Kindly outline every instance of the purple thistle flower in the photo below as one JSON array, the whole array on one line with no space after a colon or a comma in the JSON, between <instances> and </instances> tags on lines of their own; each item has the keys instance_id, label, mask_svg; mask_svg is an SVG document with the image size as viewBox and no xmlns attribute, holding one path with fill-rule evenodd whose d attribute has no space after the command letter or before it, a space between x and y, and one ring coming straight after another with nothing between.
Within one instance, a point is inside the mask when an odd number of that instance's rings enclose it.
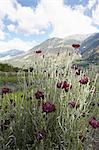
<instances>
[{"instance_id":1,"label":"purple thistle flower","mask_svg":"<svg viewBox=\"0 0 99 150\"><path fill-rule=\"evenodd\" d=\"M99 128L99 120L98 122L94 116L93 118L89 120L89 123L94 129Z\"/></svg>"},{"instance_id":2,"label":"purple thistle flower","mask_svg":"<svg viewBox=\"0 0 99 150\"><path fill-rule=\"evenodd\" d=\"M38 54L42 53L42 50L36 50L35 52Z\"/></svg>"},{"instance_id":3,"label":"purple thistle flower","mask_svg":"<svg viewBox=\"0 0 99 150\"><path fill-rule=\"evenodd\" d=\"M6 87L2 88L2 94L4 94L11 93L11 89L10 89Z\"/></svg>"},{"instance_id":4,"label":"purple thistle flower","mask_svg":"<svg viewBox=\"0 0 99 150\"><path fill-rule=\"evenodd\" d=\"M88 82L89 81L87 76L85 76L80 80L78 81L82 84L87 84Z\"/></svg>"},{"instance_id":5,"label":"purple thistle flower","mask_svg":"<svg viewBox=\"0 0 99 150\"><path fill-rule=\"evenodd\" d=\"M44 99L44 92L38 90L35 94L36 99Z\"/></svg>"},{"instance_id":6,"label":"purple thistle flower","mask_svg":"<svg viewBox=\"0 0 99 150\"><path fill-rule=\"evenodd\" d=\"M64 88L67 93L68 91L68 90L72 88L72 85L68 83L66 82L68 81L64 81L62 87L63 90Z\"/></svg>"},{"instance_id":7,"label":"purple thistle flower","mask_svg":"<svg viewBox=\"0 0 99 150\"><path fill-rule=\"evenodd\" d=\"M42 106L43 112L49 113L55 111L56 110L55 105L49 102L45 102L47 103L43 103Z\"/></svg>"},{"instance_id":8,"label":"purple thistle flower","mask_svg":"<svg viewBox=\"0 0 99 150\"><path fill-rule=\"evenodd\" d=\"M36 139L39 141L44 139L46 136L45 131L39 131L36 135Z\"/></svg>"}]
</instances>

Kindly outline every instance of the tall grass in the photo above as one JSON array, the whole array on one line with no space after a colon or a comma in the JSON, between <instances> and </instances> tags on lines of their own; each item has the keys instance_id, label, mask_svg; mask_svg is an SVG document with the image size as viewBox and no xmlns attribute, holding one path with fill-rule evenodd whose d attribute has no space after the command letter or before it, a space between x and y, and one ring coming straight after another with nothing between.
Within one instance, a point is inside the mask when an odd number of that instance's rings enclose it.
<instances>
[{"instance_id":1,"label":"tall grass","mask_svg":"<svg viewBox=\"0 0 99 150\"><path fill-rule=\"evenodd\" d=\"M13 149L18 150L89 150L93 149L93 144L95 139L95 135L98 131L98 129L93 129L89 124L90 118L94 116L99 120L99 106L97 105L98 101L98 96L95 97L94 91L90 92L95 86L98 78L98 74L95 75L95 78L93 83L88 82L86 85L82 85L78 82L83 76L86 72L80 74L80 76L75 75L75 70L71 70L71 64L75 57L74 55L69 56L65 53L58 56L53 56L42 58L42 56L36 56L39 61L32 63L33 70L28 69L28 72L24 72L23 69L18 72L18 76L19 86L21 87L21 91L16 93L7 94L2 98L1 103L1 134L0 138L1 150L9 150ZM47 102L51 102L50 103L55 105L56 110L49 113L44 112L41 105ZM61 81L66 81L73 86L67 92L63 89L57 88L56 84ZM35 94L38 90L44 92L44 99L36 99ZM69 104L72 100L77 104L73 109ZM7 119L8 122L5 127L4 125ZM38 138L39 133L42 139ZM92 105L94 99L95 106Z\"/></svg>"}]
</instances>

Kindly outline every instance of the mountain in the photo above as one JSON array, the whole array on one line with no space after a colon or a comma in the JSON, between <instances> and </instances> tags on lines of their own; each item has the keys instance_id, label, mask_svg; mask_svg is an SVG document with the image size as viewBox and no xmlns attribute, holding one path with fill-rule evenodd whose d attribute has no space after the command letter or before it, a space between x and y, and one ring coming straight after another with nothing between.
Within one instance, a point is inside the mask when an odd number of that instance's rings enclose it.
<instances>
[{"instance_id":1,"label":"mountain","mask_svg":"<svg viewBox=\"0 0 99 150\"><path fill-rule=\"evenodd\" d=\"M79 59L83 61L91 62L92 60L96 62L97 60L98 62L99 50L98 46L99 44L99 33L93 33L95 34L81 35L75 35L69 36L65 38L64 39L55 37L47 40L36 46L31 49L26 53L25 53L22 55L18 55L18 56L11 59L4 61L7 63L9 63L14 66L18 66L21 67L25 65L26 66L32 66L35 61L38 61L43 58L42 57L38 57L36 53L36 51L41 50L43 54L44 56L45 54L46 60L49 57L51 57L53 61L54 60L53 56L57 56L58 53L60 53L60 60L58 61L61 61L61 58L64 57L64 52L66 56L66 59L68 59L68 54L75 55L75 59ZM75 43L79 43L81 46L79 50L79 51L74 50L73 46L71 45ZM90 59L91 61L89 61Z\"/></svg>"},{"instance_id":2,"label":"mountain","mask_svg":"<svg viewBox=\"0 0 99 150\"><path fill-rule=\"evenodd\" d=\"M56 37L48 39L40 44L34 47L27 52L27 54L22 55L24 56L19 56L14 59L13 58L9 60L8 64L9 63L10 63L15 66L18 65L16 66L21 66L26 65L27 67L30 63L32 65L34 61L36 61L40 59L41 57L38 58L36 53L35 52L39 50L41 50L42 51L45 56L46 54L47 59L49 57L54 57L51 55L55 55L54 56L58 54L58 53L62 54L61 56L64 54L62 53L67 53L67 57L69 52L71 54L73 54L71 55L75 54L77 58L81 57L80 53L79 53L73 49L72 45L74 42L75 41L77 43L81 43L81 39L79 40L80 39L74 40L77 38L74 36L72 37L71 35L71 37L62 39L63 38L58 38ZM7 61L6 62L7 64Z\"/></svg>"},{"instance_id":3,"label":"mountain","mask_svg":"<svg viewBox=\"0 0 99 150\"><path fill-rule=\"evenodd\" d=\"M77 43L81 44L84 40L85 39L89 36L91 36L89 34L85 35L76 34L76 35L67 36L67 37L63 39L61 38L56 38L58 37L51 38L47 40L36 46L29 51L29 53L31 53L35 51L40 49L47 52L51 52L54 53L55 51L55 53L59 51L63 51L67 49L65 48L69 48L69 50L74 50L72 49L72 45L73 43Z\"/></svg>"},{"instance_id":4,"label":"mountain","mask_svg":"<svg viewBox=\"0 0 99 150\"><path fill-rule=\"evenodd\" d=\"M9 59L15 57L13 56L18 56L24 54L25 52L21 50L12 49L14 50L9 50L4 52L0 52L0 59L4 60L5 59Z\"/></svg>"},{"instance_id":5,"label":"mountain","mask_svg":"<svg viewBox=\"0 0 99 150\"><path fill-rule=\"evenodd\" d=\"M94 33L96 34L93 34L83 41L80 48L80 51L82 55L82 58L89 63L92 63L99 64L99 33Z\"/></svg>"},{"instance_id":6,"label":"mountain","mask_svg":"<svg viewBox=\"0 0 99 150\"><path fill-rule=\"evenodd\" d=\"M87 51L92 51L90 50L97 48L95 47L99 46L99 33L95 33L91 35L83 41L81 45L80 50L82 54Z\"/></svg>"}]
</instances>

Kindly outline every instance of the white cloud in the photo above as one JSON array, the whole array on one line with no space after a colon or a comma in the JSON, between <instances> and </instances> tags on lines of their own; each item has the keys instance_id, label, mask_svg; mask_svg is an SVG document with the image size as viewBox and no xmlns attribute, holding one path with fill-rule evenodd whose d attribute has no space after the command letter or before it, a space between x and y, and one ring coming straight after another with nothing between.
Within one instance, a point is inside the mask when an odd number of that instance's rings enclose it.
<instances>
[{"instance_id":1,"label":"white cloud","mask_svg":"<svg viewBox=\"0 0 99 150\"><path fill-rule=\"evenodd\" d=\"M0 31L0 40L4 40L5 38L5 34L1 29Z\"/></svg>"},{"instance_id":2,"label":"white cloud","mask_svg":"<svg viewBox=\"0 0 99 150\"><path fill-rule=\"evenodd\" d=\"M14 23L7 26L7 27L10 32L22 33L27 35L33 34L37 34L37 35L46 33L44 31L51 25L53 29L51 34L50 36L64 37L68 35L75 34L84 34L96 32L99 32L99 30L94 26L93 25L93 20L97 25L98 23L98 19L99 17L96 17L99 15L98 10L96 10L93 12L93 16L92 18L85 15L84 14L85 10L89 8L91 9L95 3L97 1L95 0L89 0L88 5L89 6L83 7L82 5L76 6L73 8L69 7L71 6L64 5L63 0L41 0L37 7L34 9L30 7L27 7L23 6L16 1L18 0L2 0L4 1L0 2L0 15L1 19L3 19L5 15L6 16ZM17 21L17 26L16 24Z\"/></svg>"},{"instance_id":3,"label":"white cloud","mask_svg":"<svg viewBox=\"0 0 99 150\"><path fill-rule=\"evenodd\" d=\"M99 5L97 5L96 9L92 11L93 20L94 24L96 24L99 28Z\"/></svg>"},{"instance_id":4,"label":"white cloud","mask_svg":"<svg viewBox=\"0 0 99 150\"><path fill-rule=\"evenodd\" d=\"M34 11L33 12L32 8L28 7L23 7L19 5L17 13L17 17L18 23L19 24L17 30L27 34L39 34L43 31L42 30L47 28L49 24L49 21L42 6L43 5L38 5L37 9Z\"/></svg>"},{"instance_id":5,"label":"white cloud","mask_svg":"<svg viewBox=\"0 0 99 150\"><path fill-rule=\"evenodd\" d=\"M4 40L5 38L4 28L5 26L2 20L2 16L0 12L0 40Z\"/></svg>"},{"instance_id":6,"label":"white cloud","mask_svg":"<svg viewBox=\"0 0 99 150\"><path fill-rule=\"evenodd\" d=\"M92 24L92 18L89 17L84 15L85 8L82 6L81 5L77 6L73 9L71 7L63 5L63 0L41 0L41 1L35 10L34 10L30 7L21 6L16 0L4 0L2 6L3 8L1 9L6 10L5 13L6 14L7 12L8 17L11 21L16 22L16 20L18 24L16 27L16 31L17 33L30 34L42 34L44 29L47 29L50 24L52 25L53 31L51 35L52 36L57 36L62 37L67 35L81 33L83 34L97 32L98 30ZM9 31L15 31L15 29L14 25L9 25L8 27ZM95 2L94 0L93 1L89 0L88 7L90 7L91 8Z\"/></svg>"},{"instance_id":7,"label":"white cloud","mask_svg":"<svg viewBox=\"0 0 99 150\"><path fill-rule=\"evenodd\" d=\"M89 17L84 15L84 11L81 11L79 8L78 10L76 5L76 10L74 7L72 10L72 8L68 6L64 6L63 1L61 0L54 0L54 2L50 0L51 1L47 0L42 0L42 4L46 9L46 13L48 16L53 28L53 31L51 35L52 36L64 37L68 35L75 34L84 34L96 32L98 31L92 24L92 19Z\"/></svg>"},{"instance_id":8,"label":"white cloud","mask_svg":"<svg viewBox=\"0 0 99 150\"><path fill-rule=\"evenodd\" d=\"M3 18L7 15L9 19L12 19L10 20L15 21L16 17L16 9L14 4L17 2L14 0L2 0L4 1L0 2L0 12L1 16L0 14L1 18Z\"/></svg>"},{"instance_id":9,"label":"white cloud","mask_svg":"<svg viewBox=\"0 0 99 150\"><path fill-rule=\"evenodd\" d=\"M7 26L8 30L11 32L15 32L15 27L16 29L15 25L11 24Z\"/></svg>"},{"instance_id":10,"label":"white cloud","mask_svg":"<svg viewBox=\"0 0 99 150\"><path fill-rule=\"evenodd\" d=\"M6 25L4 25L2 20L0 20L0 40L4 40L5 38L5 34L3 30L4 30L4 26Z\"/></svg>"},{"instance_id":11,"label":"white cloud","mask_svg":"<svg viewBox=\"0 0 99 150\"><path fill-rule=\"evenodd\" d=\"M98 32L97 28L92 25L92 18L89 17L84 15L85 9L84 7L80 5L78 7L76 6L73 10L71 7L67 6L64 5L63 0L41 0L41 2L38 6L34 12L31 8L25 8L27 7L22 8L20 5L18 10L19 14L25 14L23 15L18 17L19 21L18 31L23 31L23 33L27 33L31 34L35 33L36 34L40 34L43 29L47 28L49 24L51 24L53 29L53 30L50 36L64 37L68 35L80 33L78 34L84 34Z\"/></svg>"},{"instance_id":12,"label":"white cloud","mask_svg":"<svg viewBox=\"0 0 99 150\"><path fill-rule=\"evenodd\" d=\"M10 19L14 24L16 21L18 25L16 27L16 32L20 32L26 34L41 34L44 32L41 32L49 26L49 20L48 20L44 10L42 6L43 5L38 5L36 9L37 10L34 10L30 7L21 6L21 4L20 4L15 0L3 0L0 7L0 12L2 13L3 17L7 15L8 19ZM12 28L12 24L8 26L9 31L12 31L14 29L14 25Z\"/></svg>"},{"instance_id":13,"label":"white cloud","mask_svg":"<svg viewBox=\"0 0 99 150\"><path fill-rule=\"evenodd\" d=\"M87 7L90 9L92 9L92 7L96 4L97 0L89 0L88 3Z\"/></svg>"},{"instance_id":14,"label":"white cloud","mask_svg":"<svg viewBox=\"0 0 99 150\"><path fill-rule=\"evenodd\" d=\"M24 41L18 38L14 38L14 39L7 41L0 41L0 52L3 51L5 51L13 49L23 50L26 51L34 47L37 43L35 41L29 42L31 41Z\"/></svg>"}]
</instances>

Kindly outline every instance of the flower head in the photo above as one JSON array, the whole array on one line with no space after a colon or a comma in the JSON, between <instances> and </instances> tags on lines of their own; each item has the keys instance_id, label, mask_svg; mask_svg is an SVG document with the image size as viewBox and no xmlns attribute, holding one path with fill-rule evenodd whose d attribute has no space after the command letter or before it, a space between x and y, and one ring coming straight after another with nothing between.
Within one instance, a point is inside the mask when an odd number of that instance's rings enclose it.
<instances>
[{"instance_id":1,"label":"flower head","mask_svg":"<svg viewBox=\"0 0 99 150\"><path fill-rule=\"evenodd\" d=\"M72 44L72 47L76 49L79 48L80 48L80 44Z\"/></svg>"},{"instance_id":2,"label":"flower head","mask_svg":"<svg viewBox=\"0 0 99 150\"><path fill-rule=\"evenodd\" d=\"M38 54L42 53L42 50L36 50L37 55Z\"/></svg>"},{"instance_id":3,"label":"flower head","mask_svg":"<svg viewBox=\"0 0 99 150\"><path fill-rule=\"evenodd\" d=\"M44 92L38 90L35 94L36 99L44 99Z\"/></svg>"},{"instance_id":4,"label":"flower head","mask_svg":"<svg viewBox=\"0 0 99 150\"><path fill-rule=\"evenodd\" d=\"M39 131L36 135L36 139L39 141L44 139L46 136L45 132L43 131Z\"/></svg>"},{"instance_id":5,"label":"flower head","mask_svg":"<svg viewBox=\"0 0 99 150\"><path fill-rule=\"evenodd\" d=\"M11 89L10 89L6 87L2 88L2 94L6 94L11 92Z\"/></svg>"},{"instance_id":6,"label":"flower head","mask_svg":"<svg viewBox=\"0 0 99 150\"><path fill-rule=\"evenodd\" d=\"M68 81L64 81L62 87L63 90L64 88L67 93L68 91L68 90L72 88L72 85L68 83L66 82Z\"/></svg>"},{"instance_id":7,"label":"flower head","mask_svg":"<svg viewBox=\"0 0 99 150\"><path fill-rule=\"evenodd\" d=\"M50 102L45 102L47 103L43 103L42 106L43 112L50 113L56 110L55 105Z\"/></svg>"},{"instance_id":8,"label":"flower head","mask_svg":"<svg viewBox=\"0 0 99 150\"><path fill-rule=\"evenodd\" d=\"M89 120L89 123L94 129L99 128L99 120L98 122L94 116L93 118Z\"/></svg>"},{"instance_id":9,"label":"flower head","mask_svg":"<svg viewBox=\"0 0 99 150\"><path fill-rule=\"evenodd\" d=\"M85 77L81 78L82 79L78 81L82 84L87 84L88 82L89 81L87 76L83 76Z\"/></svg>"}]
</instances>

